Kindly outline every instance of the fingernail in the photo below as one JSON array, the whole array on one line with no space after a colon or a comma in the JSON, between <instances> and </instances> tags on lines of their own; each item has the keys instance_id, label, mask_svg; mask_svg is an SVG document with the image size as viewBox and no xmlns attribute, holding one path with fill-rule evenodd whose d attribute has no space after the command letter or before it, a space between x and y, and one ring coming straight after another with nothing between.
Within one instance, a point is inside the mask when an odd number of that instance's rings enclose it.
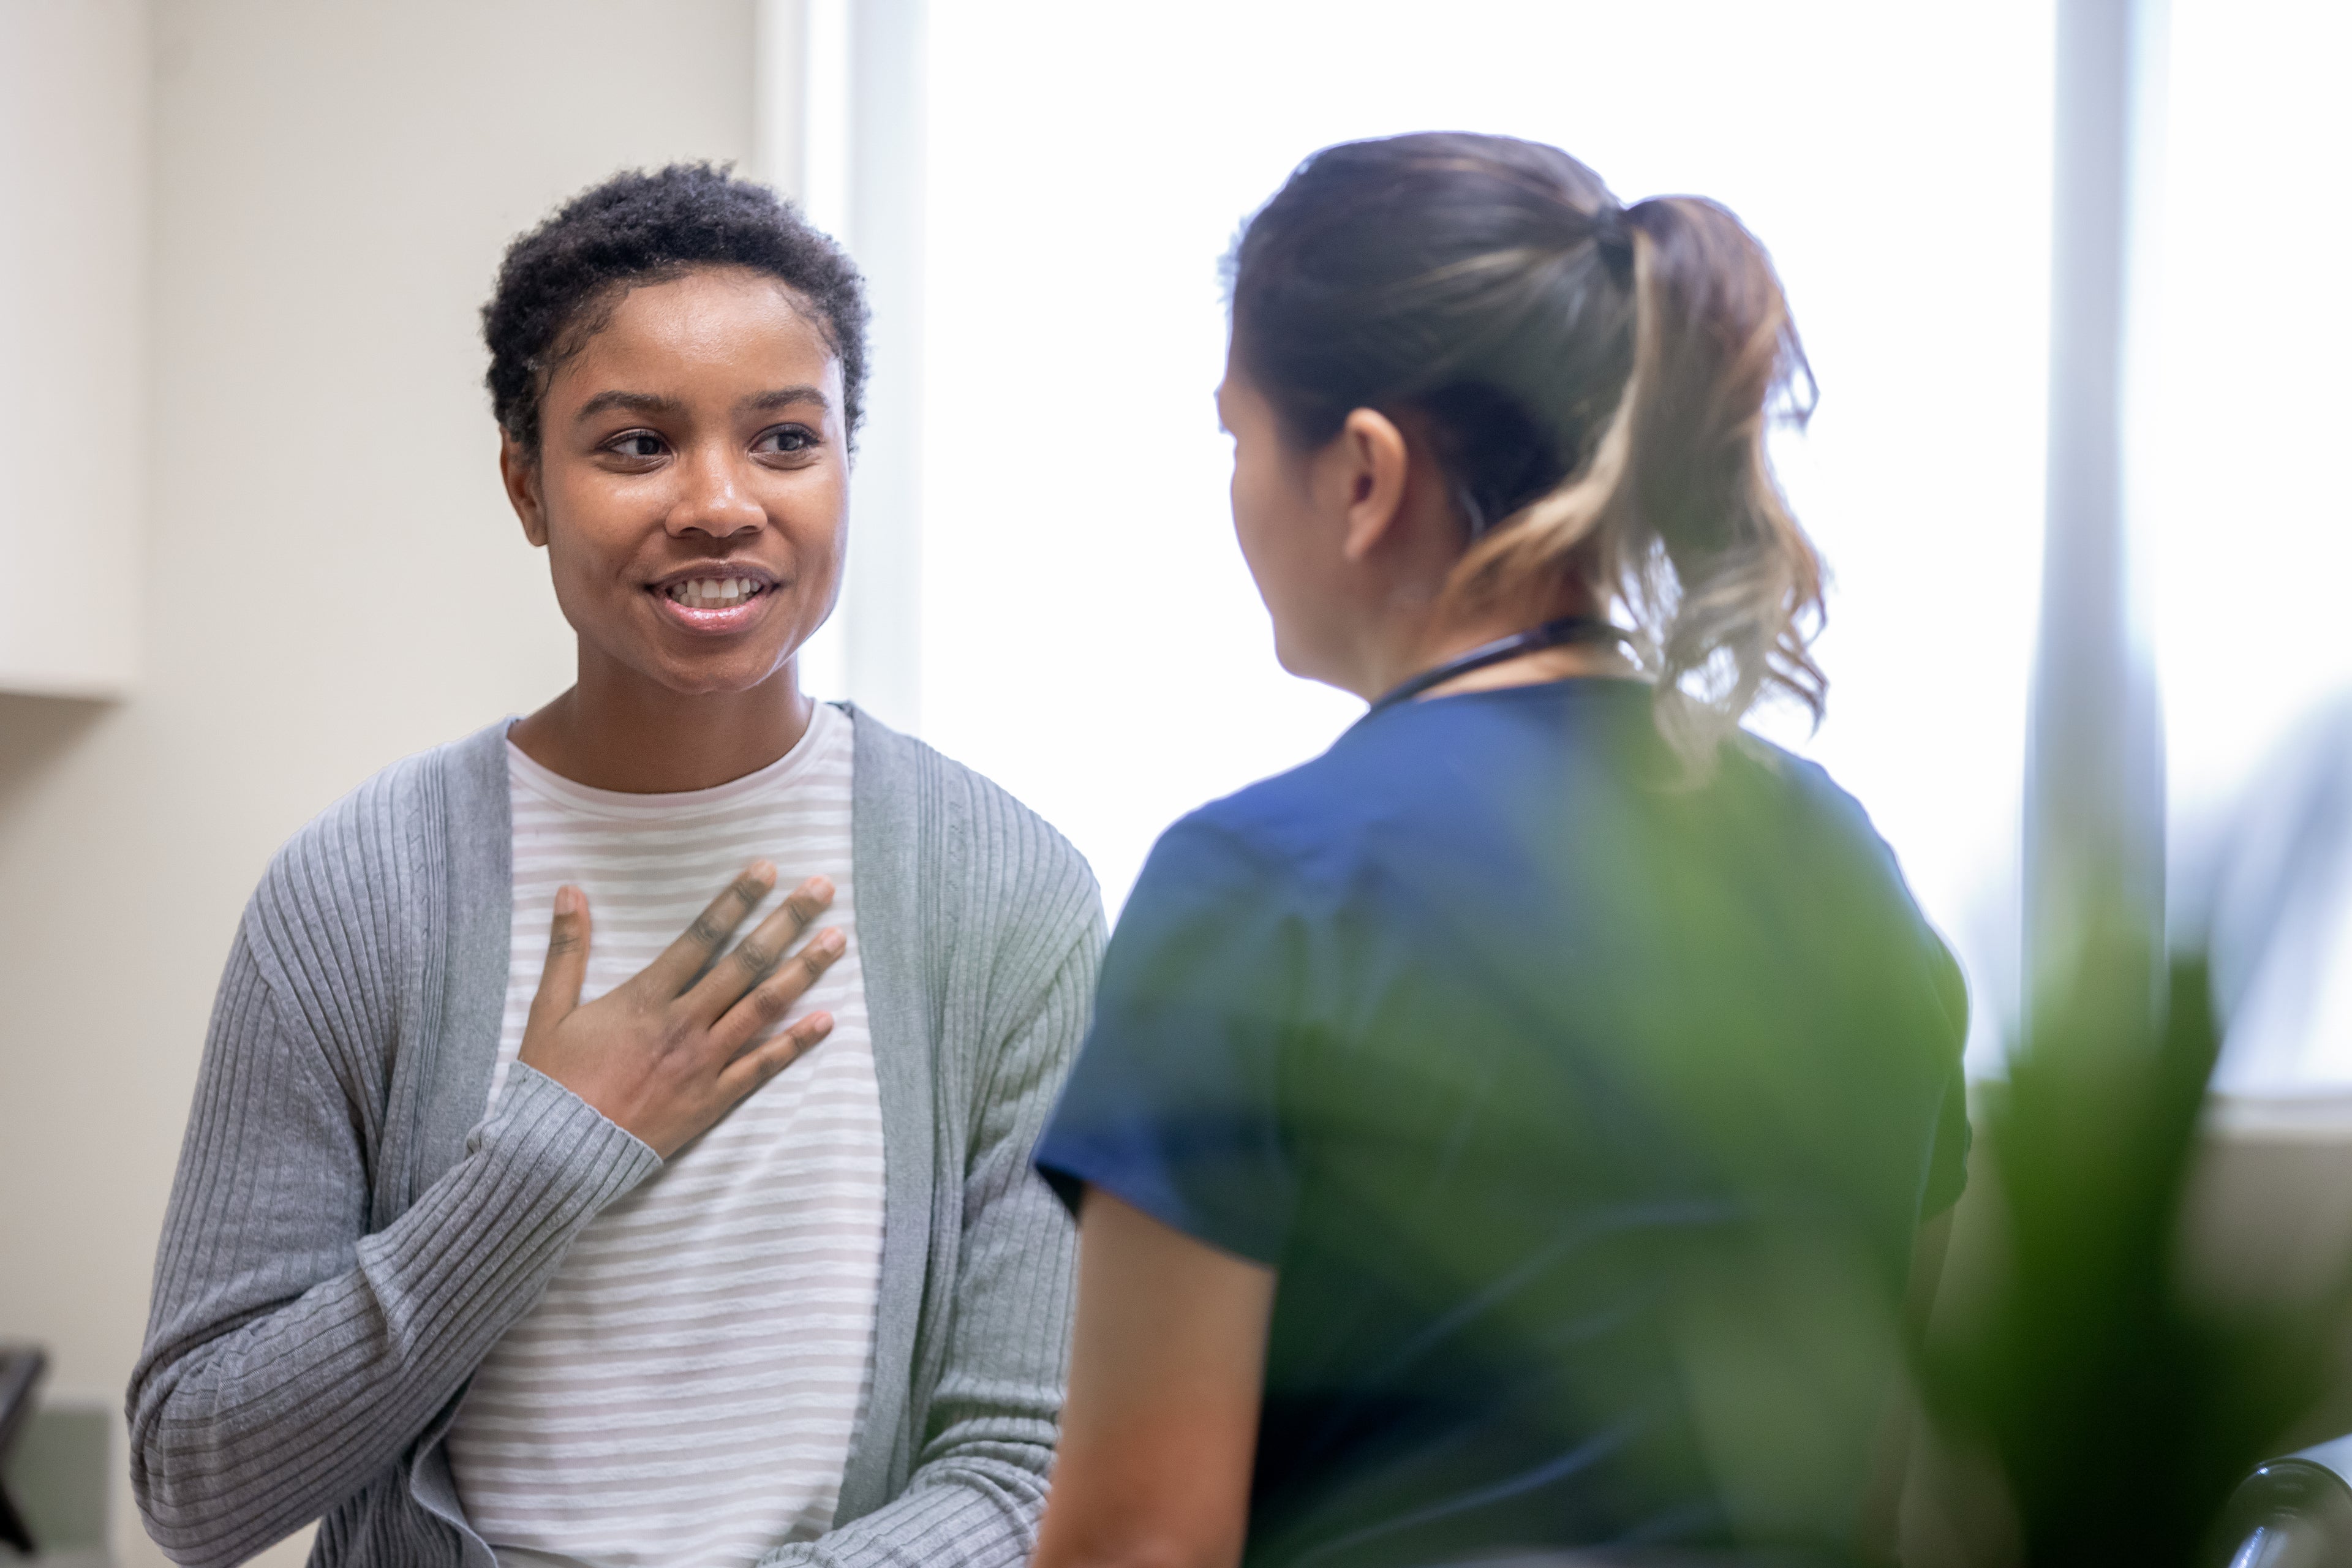
<instances>
[{"instance_id":1,"label":"fingernail","mask_svg":"<svg viewBox=\"0 0 2352 1568\"><path fill-rule=\"evenodd\" d=\"M845 939L839 931L828 929L818 935L814 940L821 952L836 955L845 949Z\"/></svg>"},{"instance_id":2,"label":"fingernail","mask_svg":"<svg viewBox=\"0 0 2352 1568\"><path fill-rule=\"evenodd\" d=\"M753 862L748 869L748 874L754 879L764 882L772 881L776 874L776 868L771 861L762 858Z\"/></svg>"},{"instance_id":3,"label":"fingernail","mask_svg":"<svg viewBox=\"0 0 2352 1568\"><path fill-rule=\"evenodd\" d=\"M821 899L829 900L835 892L835 888L828 879L821 876L811 877L805 886L812 896Z\"/></svg>"},{"instance_id":4,"label":"fingernail","mask_svg":"<svg viewBox=\"0 0 2352 1568\"><path fill-rule=\"evenodd\" d=\"M559 888L554 902L554 913L560 916L576 915L579 911L582 902L582 894L577 888L567 885Z\"/></svg>"}]
</instances>

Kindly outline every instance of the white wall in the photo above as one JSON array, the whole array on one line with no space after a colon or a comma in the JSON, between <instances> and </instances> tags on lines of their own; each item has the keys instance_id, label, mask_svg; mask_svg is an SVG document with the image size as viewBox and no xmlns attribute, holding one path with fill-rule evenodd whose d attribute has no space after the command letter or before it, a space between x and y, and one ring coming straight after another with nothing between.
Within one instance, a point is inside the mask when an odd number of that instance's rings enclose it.
<instances>
[{"instance_id":1,"label":"white wall","mask_svg":"<svg viewBox=\"0 0 2352 1568\"><path fill-rule=\"evenodd\" d=\"M133 676L139 638L137 565L144 493L148 18L143 0L0 0L0 421L11 455L0 489L0 691L85 695L119 693Z\"/></svg>"},{"instance_id":2,"label":"white wall","mask_svg":"<svg viewBox=\"0 0 2352 1568\"><path fill-rule=\"evenodd\" d=\"M0 1333L44 1342L55 1354L51 1395L119 1404L142 1328L152 1259L215 979L240 908L272 848L313 813L385 762L541 701L569 681L572 641L498 490L475 317L504 242L566 194L620 167L694 155L750 161L753 149L752 0L415 0L362 5L174 0L152 12L151 363L146 549L59 550L56 574L74 600L105 614L119 573L143 583L145 667L133 697L110 706L0 696ZM127 1564L159 1562L119 1494L116 1551ZM93 478L138 484L135 449ZM141 389L111 387L132 429Z\"/></svg>"}]
</instances>

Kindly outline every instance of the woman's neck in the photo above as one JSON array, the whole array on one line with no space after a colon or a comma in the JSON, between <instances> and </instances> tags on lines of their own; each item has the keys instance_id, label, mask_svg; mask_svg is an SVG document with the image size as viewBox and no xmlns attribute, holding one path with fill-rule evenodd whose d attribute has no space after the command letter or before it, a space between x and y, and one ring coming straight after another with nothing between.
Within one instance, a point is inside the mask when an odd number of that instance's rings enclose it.
<instances>
[{"instance_id":1,"label":"woman's neck","mask_svg":"<svg viewBox=\"0 0 2352 1568\"><path fill-rule=\"evenodd\" d=\"M1531 651L1515 658L1483 666L1432 687L1419 695L1425 697L1454 695L1473 691L1553 682L1574 678L1641 679L1642 672L1633 660L1613 643L1570 643Z\"/></svg>"},{"instance_id":2,"label":"woman's neck","mask_svg":"<svg viewBox=\"0 0 2352 1568\"><path fill-rule=\"evenodd\" d=\"M1599 595L1573 591L1549 604L1496 608L1477 616L1426 619L1389 627L1366 661L1367 700L1374 700L1409 679L1486 645L1562 616L1604 618ZM1575 642L1538 649L1472 670L1431 689L1424 695L1439 695L1545 682L1582 676L1625 678L1639 675L1638 668L1614 642Z\"/></svg>"},{"instance_id":3,"label":"woman's neck","mask_svg":"<svg viewBox=\"0 0 2352 1568\"><path fill-rule=\"evenodd\" d=\"M806 733L814 705L798 688L796 658L756 687L738 691L685 694L661 687L632 670L610 668L583 656L577 684L513 726L509 737L530 760L577 784L619 793L671 794L710 788L758 771L781 759Z\"/></svg>"}]
</instances>

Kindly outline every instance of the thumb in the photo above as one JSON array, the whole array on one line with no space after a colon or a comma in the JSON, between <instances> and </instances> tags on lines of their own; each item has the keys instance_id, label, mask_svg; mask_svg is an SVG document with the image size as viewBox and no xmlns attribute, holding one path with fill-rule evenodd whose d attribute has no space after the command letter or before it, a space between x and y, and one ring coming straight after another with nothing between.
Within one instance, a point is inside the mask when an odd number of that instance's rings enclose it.
<instances>
[{"instance_id":1,"label":"thumb","mask_svg":"<svg viewBox=\"0 0 2352 1568\"><path fill-rule=\"evenodd\" d=\"M546 960L526 1025L528 1032L538 1033L557 1024L578 1005L588 962L591 924L585 894L576 886L565 885L556 894Z\"/></svg>"}]
</instances>

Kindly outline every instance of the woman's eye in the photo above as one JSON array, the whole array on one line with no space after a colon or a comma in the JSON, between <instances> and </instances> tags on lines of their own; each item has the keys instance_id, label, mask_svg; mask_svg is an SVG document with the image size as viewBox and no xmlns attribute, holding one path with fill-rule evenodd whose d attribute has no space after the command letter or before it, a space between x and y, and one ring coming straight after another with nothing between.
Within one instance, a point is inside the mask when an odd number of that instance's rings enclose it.
<instances>
[{"instance_id":1,"label":"woman's eye","mask_svg":"<svg viewBox=\"0 0 2352 1568\"><path fill-rule=\"evenodd\" d=\"M650 432L638 431L626 433L606 443L606 449L621 457L637 459L654 458L662 455L663 444L659 437Z\"/></svg>"},{"instance_id":2,"label":"woman's eye","mask_svg":"<svg viewBox=\"0 0 2352 1568\"><path fill-rule=\"evenodd\" d=\"M770 454L798 454L812 450L818 443L815 433L803 426L787 426L771 429L762 433L755 444L755 451Z\"/></svg>"}]
</instances>

